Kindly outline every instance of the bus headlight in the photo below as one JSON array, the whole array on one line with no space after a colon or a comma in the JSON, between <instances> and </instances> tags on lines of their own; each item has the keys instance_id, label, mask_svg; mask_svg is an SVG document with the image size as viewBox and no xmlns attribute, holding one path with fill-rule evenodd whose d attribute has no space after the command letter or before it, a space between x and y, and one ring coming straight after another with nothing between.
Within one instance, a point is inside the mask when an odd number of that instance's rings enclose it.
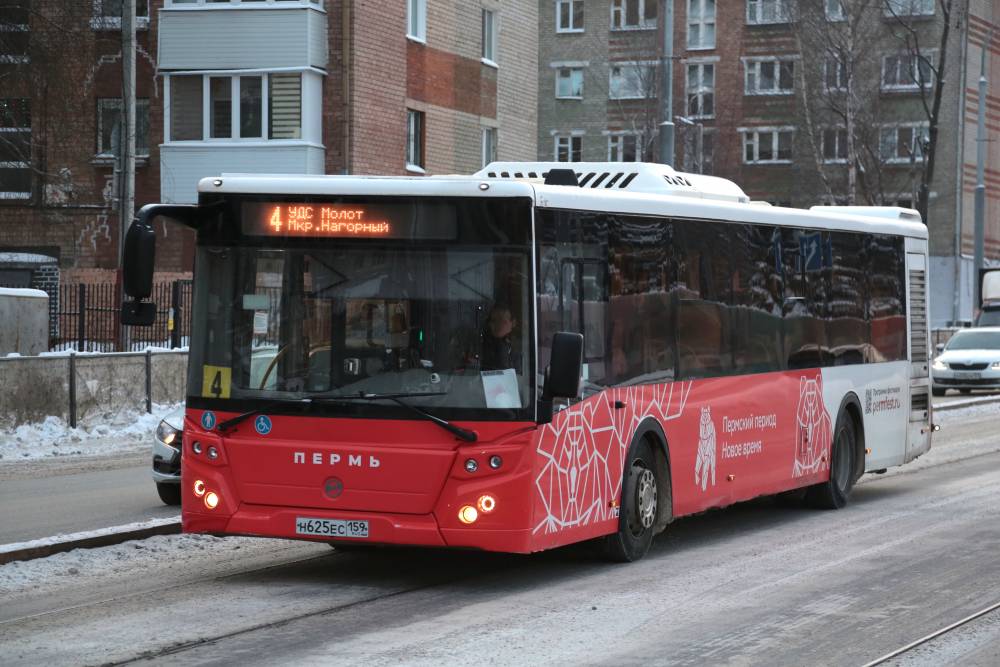
<instances>
[{"instance_id":1,"label":"bus headlight","mask_svg":"<svg viewBox=\"0 0 1000 667\"><path fill-rule=\"evenodd\" d=\"M458 517L462 523L468 525L474 523L478 518L478 511L473 506L466 505L459 510Z\"/></svg>"},{"instance_id":2,"label":"bus headlight","mask_svg":"<svg viewBox=\"0 0 1000 667\"><path fill-rule=\"evenodd\" d=\"M193 487L193 491L196 496L201 497L205 495L206 490L204 482L201 480L195 480Z\"/></svg>"},{"instance_id":3,"label":"bus headlight","mask_svg":"<svg viewBox=\"0 0 1000 667\"><path fill-rule=\"evenodd\" d=\"M204 502L206 507L211 510L215 509L219 503L219 498L217 494L213 491L209 491L204 498Z\"/></svg>"},{"instance_id":4,"label":"bus headlight","mask_svg":"<svg viewBox=\"0 0 1000 667\"><path fill-rule=\"evenodd\" d=\"M480 497L477 502L478 510L484 513L490 513L496 508L496 499L492 496L487 494Z\"/></svg>"}]
</instances>

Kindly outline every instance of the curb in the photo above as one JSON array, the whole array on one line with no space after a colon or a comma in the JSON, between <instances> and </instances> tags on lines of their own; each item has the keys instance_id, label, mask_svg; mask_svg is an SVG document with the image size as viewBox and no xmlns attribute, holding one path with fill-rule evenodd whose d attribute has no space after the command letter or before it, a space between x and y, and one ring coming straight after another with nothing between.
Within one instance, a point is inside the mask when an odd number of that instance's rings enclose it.
<instances>
[{"instance_id":1,"label":"curb","mask_svg":"<svg viewBox=\"0 0 1000 667\"><path fill-rule=\"evenodd\" d=\"M178 519L154 525L136 528L129 525L109 528L104 532L80 533L73 535L60 536L61 541L49 542L42 540L0 546L0 565L16 561L25 561L45 557L79 548L91 548L115 545L129 540L142 539L156 535L179 534L181 530L181 523Z\"/></svg>"},{"instance_id":2,"label":"curb","mask_svg":"<svg viewBox=\"0 0 1000 667\"><path fill-rule=\"evenodd\" d=\"M935 412L945 411L974 406L981 405L986 405L996 403L1000 403L1000 396L993 396L989 397L980 397L950 402L942 405L932 405L932 410Z\"/></svg>"}]
</instances>

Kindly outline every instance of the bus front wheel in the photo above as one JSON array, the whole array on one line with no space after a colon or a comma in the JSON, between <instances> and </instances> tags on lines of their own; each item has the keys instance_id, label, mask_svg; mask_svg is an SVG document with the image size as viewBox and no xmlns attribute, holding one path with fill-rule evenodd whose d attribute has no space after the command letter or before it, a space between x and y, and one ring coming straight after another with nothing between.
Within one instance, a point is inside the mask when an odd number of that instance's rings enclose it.
<instances>
[{"instance_id":1,"label":"bus front wheel","mask_svg":"<svg viewBox=\"0 0 1000 667\"><path fill-rule=\"evenodd\" d=\"M830 478L826 481L808 488L806 498L808 504L821 509L839 509L847 504L849 494L855 482L854 472L857 441L856 427L853 417L845 410L841 410L837 420L831 451Z\"/></svg>"},{"instance_id":2,"label":"bus front wheel","mask_svg":"<svg viewBox=\"0 0 1000 667\"><path fill-rule=\"evenodd\" d=\"M660 474L650 441L644 437L631 448L625 467L619 518L619 531L604 538L604 552L609 559L618 562L632 562L640 559L648 552L656 527L660 500L658 492Z\"/></svg>"}]
</instances>

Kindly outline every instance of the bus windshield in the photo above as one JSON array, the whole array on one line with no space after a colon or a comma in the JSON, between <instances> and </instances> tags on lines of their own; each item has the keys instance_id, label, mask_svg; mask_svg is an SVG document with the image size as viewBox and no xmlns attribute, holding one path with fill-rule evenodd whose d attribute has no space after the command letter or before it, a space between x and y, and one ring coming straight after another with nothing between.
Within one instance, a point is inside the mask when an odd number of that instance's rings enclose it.
<instances>
[{"instance_id":1,"label":"bus windshield","mask_svg":"<svg viewBox=\"0 0 1000 667\"><path fill-rule=\"evenodd\" d=\"M525 207L523 220L496 221L508 228L490 231L489 219L459 220L453 238L424 241L417 239L252 239L236 246L200 242L196 258L194 319L188 396L221 399L295 400L367 394L407 394L406 402L429 409L460 410L451 416L496 418L503 409L524 410L533 405L529 252L530 215ZM365 412L384 409L382 402L343 408ZM462 226L486 227L463 232ZM335 401L323 409L337 409Z\"/></svg>"}]
</instances>

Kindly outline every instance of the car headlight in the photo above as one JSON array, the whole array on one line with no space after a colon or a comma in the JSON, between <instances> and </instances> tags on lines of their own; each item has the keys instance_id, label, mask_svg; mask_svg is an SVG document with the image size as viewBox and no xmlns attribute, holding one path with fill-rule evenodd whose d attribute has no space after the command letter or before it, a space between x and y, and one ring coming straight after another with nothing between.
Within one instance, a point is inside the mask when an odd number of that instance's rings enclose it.
<instances>
[{"instance_id":1,"label":"car headlight","mask_svg":"<svg viewBox=\"0 0 1000 667\"><path fill-rule=\"evenodd\" d=\"M996 361L998 362L994 362L991 366L991 370L1000 370L1000 361Z\"/></svg>"},{"instance_id":2,"label":"car headlight","mask_svg":"<svg viewBox=\"0 0 1000 667\"><path fill-rule=\"evenodd\" d=\"M935 360L932 365L933 370L947 370L948 366L945 362L939 360Z\"/></svg>"},{"instance_id":3,"label":"car headlight","mask_svg":"<svg viewBox=\"0 0 1000 667\"><path fill-rule=\"evenodd\" d=\"M156 430L156 438L165 444L173 446L175 442L179 438L181 431L168 424L167 422L161 420Z\"/></svg>"}]
</instances>

